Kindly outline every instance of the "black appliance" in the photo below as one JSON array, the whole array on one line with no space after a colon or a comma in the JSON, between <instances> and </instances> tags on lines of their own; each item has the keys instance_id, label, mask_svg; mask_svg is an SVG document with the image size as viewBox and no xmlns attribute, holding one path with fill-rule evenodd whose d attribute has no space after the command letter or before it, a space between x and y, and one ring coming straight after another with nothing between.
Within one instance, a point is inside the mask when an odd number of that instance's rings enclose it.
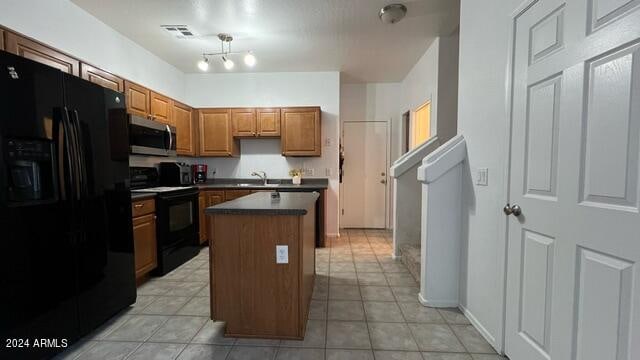
<instances>
[{"instance_id":1,"label":"black appliance","mask_svg":"<svg viewBox=\"0 0 640 360\"><path fill-rule=\"evenodd\" d=\"M157 156L176 156L176 130L174 126L164 124L134 115L129 115L129 121L130 127L129 132L130 140L130 150L131 154Z\"/></svg>"},{"instance_id":2,"label":"black appliance","mask_svg":"<svg viewBox=\"0 0 640 360\"><path fill-rule=\"evenodd\" d=\"M192 175L194 183L202 183L206 182L207 178L207 165L205 164L195 164L193 165L192 166Z\"/></svg>"},{"instance_id":3,"label":"black appliance","mask_svg":"<svg viewBox=\"0 0 640 360\"><path fill-rule=\"evenodd\" d=\"M131 167L132 193L156 193L156 231L158 256L157 257L158 264L154 275L164 275L197 255L200 251L199 236L198 196L199 192L198 187L188 186L181 186L173 187L159 186L159 180L158 170L153 167Z\"/></svg>"},{"instance_id":4,"label":"black appliance","mask_svg":"<svg viewBox=\"0 0 640 360\"><path fill-rule=\"evenodd\" d=\"M192 180L190 167L188 164L179 162L162 162L159 164L160 170L160 184L167 186L191 185L193 182Z\"/></svg>"},{"instance_id":5,"label":"black appliance","mask_svg":"<svg viewBox=\"0 0 640 360\"><path fill-rule=\"evenodd\" d=\"M27 59L0 51L0 165L0 292L0 335L1 339L0 358L46 358L93 330L124 308L135 302L136 294L128 164L129 159L128 126L124 95ZM30 347L7 348L7 339L29 339ZM34 339L49 339L48 347L34 347Z\"/></svg>"}]
</instances>

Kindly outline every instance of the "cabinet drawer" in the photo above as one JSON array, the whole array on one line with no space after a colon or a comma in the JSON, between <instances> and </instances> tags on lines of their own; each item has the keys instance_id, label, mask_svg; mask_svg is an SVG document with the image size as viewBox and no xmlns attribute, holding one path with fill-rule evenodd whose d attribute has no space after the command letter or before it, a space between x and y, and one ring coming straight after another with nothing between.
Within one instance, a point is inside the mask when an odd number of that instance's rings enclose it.
<instances>
[{"instance_id":1,"label":"cabinet drawer","mask_svg":"<svg viewBox=\"0 0 640 360\"><path fill-rule=\"evenodd\" d=\"M155 211L155 199L146 199L132 202L132 215L134 218L140 216L156 212Z\"/></svg>"}]
</instances>

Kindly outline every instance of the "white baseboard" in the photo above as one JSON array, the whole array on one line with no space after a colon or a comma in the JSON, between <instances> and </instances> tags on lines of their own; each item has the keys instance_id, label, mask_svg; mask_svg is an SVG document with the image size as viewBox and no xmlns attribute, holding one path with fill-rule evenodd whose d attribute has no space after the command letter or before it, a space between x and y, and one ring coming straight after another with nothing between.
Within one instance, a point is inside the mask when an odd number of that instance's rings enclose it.
<instances>
[{"instance_id":1,"label":"white baseboard","mask_svg":"<svg viewBox=\"0 0 640 360\"><path fill-rule=\"evenodd\" d=\"M458 307L458 303L457 302L437 301L429 301L423 298L421 293L418 293L418 299L419 301L423 306L439 308L452 308Z\"/></svg>"},{"instance_id":2,"label":"white baseboard","mask_svg":"<svg viewBox=\"0 0 640 360\"><path fill-rule=\"evenodd\" d=\"M340 233L326 233L325 235L327 236L334 237L340 237Z\"/></svg>"},{"instance_id":3,"label":"white baseboard","mask_svg":"<svg viewBox=\"0 0 640 360\"><path fill-rule=\"evenodd\" d=\"M498 354L502 354L502 352L499 348L496 343L495 337L491 335L491 334L478 320L471 312L462 305L457 306L461 311L468 319L470 322L494 349Z\"/></svg>"}]
</instances>

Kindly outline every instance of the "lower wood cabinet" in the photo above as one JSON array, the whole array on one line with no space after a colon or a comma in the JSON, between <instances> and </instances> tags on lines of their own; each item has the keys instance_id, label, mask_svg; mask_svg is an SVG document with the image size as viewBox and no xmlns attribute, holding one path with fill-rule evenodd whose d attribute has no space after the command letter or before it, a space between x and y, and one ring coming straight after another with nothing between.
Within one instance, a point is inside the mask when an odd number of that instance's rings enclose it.
<instances>
[{"instance_id":1,"label":"lower wood cabinet","mask_svg":"<svg viewBox=\"0 0 640 360\"><path fill-rule=\"evenodd\" d=\"M205 209L210 206L216 205L225 201L225 192L218 190L207 190L199 192L199 210L200 232L199 236L200 244L204 243L209 239L208 234L208 218L205 214Z\"/></svg>"},{"instance_id":2,"label":"lower wood cabinet","mask_svg":"<svg viewBox=\"0 0 640 360\"><path fill-rule=\"evenodd\" d=\"M202 244L208 240L207 235L207 226L205 213L205 209L208 207L205 192L201 191L198 198L199 210L199 243Z\"/></svg>"},{"instance_id":3,"label":"lower wood cabinet","mask_svg":"<svg viewBox=\"0 0 640 360\"><path fill-rule=\"evenodd\" d=\"M80 75L80 61L54 49L27 38L8 31L5 34L5 42L4 46L6 51L55 68L67 73L77 76Z\"/></svg>"},{"instance_id":4,"label":"lower wood cabinet","mask_svg":"<svg viewBox=\"0 0 640 360\"><path fill-rule=\"evenodd\" d=\"M225 197L225 201L229 201L232 200L248 195L252 193L252 191L247 189L248 190L226 190L224 191Z\"/></svg>"},{"instance_id":5,"label":"lower wood cabinet","mask_svg":"<svg viewBox=\"0 0 640 360\"><path fill-rule=\"evenodd\" d=\"M4 50L5 49L4 42L4 38L5 30L1 29L0 29L0 50Z\"/></svg>"},{"instance_id":6,"label":"lower wood cabinet","mask_svg":"<svg viewBox=\"0 0 640 360\"><path fill-rule=\"evenodd\" d=\"M152 198L147 200L135 201L132 203L133 217L133 229L134 249L135 267L136 279L139 279L153 270L157 267L157 248L156 225L155 202Z\"/></svg>"}]
</instances>

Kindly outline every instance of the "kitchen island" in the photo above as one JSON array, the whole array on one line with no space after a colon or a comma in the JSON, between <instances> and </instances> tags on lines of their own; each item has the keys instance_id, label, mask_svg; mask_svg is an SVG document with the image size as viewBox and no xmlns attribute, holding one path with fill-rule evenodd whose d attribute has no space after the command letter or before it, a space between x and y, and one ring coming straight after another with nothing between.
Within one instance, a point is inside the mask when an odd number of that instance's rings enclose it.
<instances>
[{"instance_id":1,"label":"kitchen island","mask_svg":"<svg viewBox=\"0 0 640 360\"><path fill-rule=\"evenodd\" d=\"M211 318L226 322L225 335L235 337L253 337L283 339L303 339L305 330L315 275L315 205L319 194L315 192L307 193L283 192L278 199L273 199L271 192L259 192L206 208L210 236Z\"/></svg>"}]
</instances>

